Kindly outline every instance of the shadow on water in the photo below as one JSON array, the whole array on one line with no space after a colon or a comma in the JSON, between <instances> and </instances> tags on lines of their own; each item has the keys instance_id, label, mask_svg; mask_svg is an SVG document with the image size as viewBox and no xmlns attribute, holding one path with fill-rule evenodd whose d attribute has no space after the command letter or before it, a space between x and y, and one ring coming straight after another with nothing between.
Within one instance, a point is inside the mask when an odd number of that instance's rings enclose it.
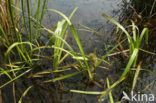
<instances>
[{"instance_id":1,"label":"shadow on water","mask_svg":"<svg viewBox=\"0 0 156 103\"><path fill-rule=\"evenodd\" d=\"M19 79L15 81L16 85L16 99L18 100L23 93L29 86L33 85L33 87L24 98L23 103L97 103L99 96L95 95L88 95L73 93L69 91L72 89L76 90L97 91L102 91L106 89L106 77L110 78L111 83L115 82L120 76L121 71L125 66L128 60L125 56L121 55L111 57L106 59L112 64L108 65L105 64L105 67L110 68L110 69L97 68L95 74L95 82L91 82L81 74L75 76L55 83L42 83L41 81L52 78L54 78L54 74L45 75L46 78L32 77L28 75ZM110 48L113 43L113 37L110 35L113 29L113 25L111 24L102 17L102 14L105 13L117 20L118 20L122 12L122 0L97 0L82 0L48 0L48 9L55 9L60 11L67 15L69 15L75 7L79 7L78 11L77 11L72 19L73 22L76 26L80 38L83 46L85 50L86 54L92 53L96 50L97 57L99 57L105 54L105 50ZM133 78L130 77L135 74L130 72L129 77L126 81L119 86L114 88L112 91L113 95L115 101L119 101L122 97L122 91L130 91L131 89ZM151 76L151 74L145 71L141 71L140 75L139 80L135 89L135 92L141 91L148 85L155 80L155 76ZM156 60L154 56L142 53L139 59L143 61L143 68L148 69L156 73ZM43 25L50 28L55 26L58 20L63 19L54 13L48 12L45 17ZM12 84L10 84L2 89L3 95L2 93L4 103L13 103L14 99L12 95L13 93ZM43 70L52 68L51 62L47 62L35 67L33 72L37 72L37 70ZM150 41L148 50L156 52L155 43L156 43L155 38L154 33ZM82 31L78 30L80 29L84 27L81 25L86 25L99 33L95 33ZM154 83L144 92L156 94L156 90ZM73 39L72 35L69 35L69 39L67 41L72 45L74 49L78 49L75 46L76 44ZM107 95L104 99L103 103L110 103ZM68 71L63 74L58 74L59 76L70 73ZM4 81L0 82L3 84Z\"/></svg>"}]
</instances>

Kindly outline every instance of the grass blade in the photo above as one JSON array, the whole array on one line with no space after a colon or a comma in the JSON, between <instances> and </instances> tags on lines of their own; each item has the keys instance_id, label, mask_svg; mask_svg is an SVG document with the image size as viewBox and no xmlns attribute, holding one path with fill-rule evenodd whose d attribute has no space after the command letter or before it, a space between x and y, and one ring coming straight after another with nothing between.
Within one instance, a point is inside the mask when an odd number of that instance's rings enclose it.
<instances>
[{"instance_id":1,"label":"grass blade","mask_svg":"<svg viewBox=\"0 0 156 103\"><path fill-rule=\"evenodd\" d=\"M29 34L30 32L29 36L29 40L32 44L33 39L32 32L32 28L31 15L30 8L30 4L29 0L27 0L27 8L28 14L29 20L28 18L29 22Z\"/></svg>"},{"instance_id":2,"label":"grass blade","mask_svg":"<svg viewBox=\"0 0 156 103\"><path fill-rule=\"evenodd\" d=\"M8 3L9 6L8 6L11 20L13 27L14 32L16 36L16 37L18 41L20 37L19 36L17 33L15 24L14 17L13 9L11 5L12 5L12 0L9 0ZM15 39L13 38L12 38L13 40Z\"/></svg>"},{"instance_id":3,"label":"grass blade","mask_svg":"<svg viewBox=\"0 0 156 103\"><path fill-rule=\"evenodd\" d=\"M141 63L142 63L141 61L137 68L135 74L133 82L132 88L131 92L132 90L133 92L136 85L138 78L141 67Z\"/></svg>"},{"instance_id":4,"label":"grass blade","mask_svg":"<svg viewBox=\"0 0 156 103\"><path fill-rule=\"evenodd\" d=\"M74 90L70 90L70 92L72 92L84 94L90 94L97 95L101 95L103 93L101 92L96 92L90 91L86 91Z\"/></svg>"},{"instance_id":5,"label":"grass blade","mask_svg":"<svg viewBox=\"0 0 156 103\"><path fill-rule=\"evenodd\" d=\"M135 48L133 52L127 65L125 69L124 70L124 71L121 76L120 79L122 79L125 75L126 77L126 75L131 67L136 57L136 55L137 55L139 50Z\"/></svg>"},{"instance_id":6,"label":"grass blade","mask_svg":"<svg viewBox=\"0 0 156 103\"><path fill-rule=\"evenodd\" d=\"M115 49L119 46L121 45L119 44L122 44L126 39L122 41L118 44L116 45L103 56L95 65L95 67L98 67L104 59L108 56L109 56L109 53L110 55L113 51Z\"/></svg>"},{"instance_id":7,"label":"grass blade","mask_svg":"<svg viewBox=\"0 0 156 103\"><path fill-rule=\"evenodd\" d=\"M93 78L90 68L86 60L86 57L83 49L80 41L77 33L73 25L70 25L70 28L73 34L79 48L84 59L84 62L86 66L89 76L89 77L92 81Z\"/></svg>"},{"instance_id":8,"label":"grass blade","mask_svg":"<svg viewBox=\"0 0 156 103\"><path fill-rule=\"evenodd\" d=\"M40 21L39 23L40 17L40 11L41 7L40 9L41 4L41 0L38 0L37 13L37 19L35 31L35 39L37 39L37 34L39 29L39 25Z\"/></svg>"},{"instance_id":9,"label":"grass blade","mask_svg":"<svg viewBox=\"0 0 156 103\"><path fill-rule=\"evenodd\" d=\"M72 24L68 17L61 12L57 10L51 9L47 9L47 10L58 13L60 15L67 21L69 25L73 25Z\"/></svg>"},{"instance_id":10,"label":"grass blade","mask_svg":"<svg viewBox=\"0 0 156 103\"><path fill-rule=\"evenodd\" d=\"M40 21L39 29L40 27L41 29L43 18L45 13L45 9L47 6L48 2L49 1L45 0L44 1L41 14ZM38 37L40 37L40 28L38 31Z\"/></svg>"},{"instance_id":11,"label":"grass blade","mask_svg":"<svg viewBox=\"0 0 156 103\"><path fill-rule=\"evenodd\" d=\"M29 86L22 95L19 101L18 102L18 103L22 103L23 98L25 97L28 92L33 86Z\"/></svg>"},{"instance_id":12,"label":"grass blade","mask_svg":"<svg viewBox=\"0 0 156 103\"><path fill-rule=\"evenodd\" d=\"M114 103L113 97L111 91L109 93L110 102L113 103ZM110 88L110 85L108 77L107 80L107 87Z\"/></svg>"},{"instance_id":13,"label":"grass blade","mask_svg":"<svg viewBox=\"0 0 156 103\"><path fill-rule=\"evenodd\" d=\"M2 88L10 83L24 75L30 71L32 70L30 69L26 71L17 76L11 80L4 84L0 86L0 88Z\"/></svg>"},{"instance_id":14,"label":"grass blade","mask_svg":"<svg viewBox=\"0 0 156 103\"><path fill-rule=\"evenodd\" d=\"M54 82L68 78L72 76L74 76L82 72L83 71L78 71L73 73L60 77L50 80L44 81L44 83L53 82Z\"/></svg>"},{"instance_id":15,"label":"grass blade","mask_svg":"<svg viewBox=\"0 0 156 103\"><path fill-rule=\"evenodd\" d=\"M132 38L131 37L124 27L116 21L110 17L105 14L102 15L109 20L114 24L118 26L126 35L128 39L129 43L133 42L132 41Z\"/></svg>"}]
</instances>

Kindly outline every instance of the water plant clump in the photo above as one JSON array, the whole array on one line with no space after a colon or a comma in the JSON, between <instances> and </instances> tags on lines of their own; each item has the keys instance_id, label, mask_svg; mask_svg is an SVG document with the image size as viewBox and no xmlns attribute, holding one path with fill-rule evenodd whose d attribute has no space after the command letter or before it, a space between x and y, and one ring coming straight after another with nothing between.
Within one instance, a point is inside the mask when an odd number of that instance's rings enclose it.
<instances>
[{"instance_id":1,"label":"water plant clump","mask_svg":"<svg viewBox=\"0 0 156 103\"><path fill-rule=\"evenodd\" d=\"M105 14L103 14L104 17L116 25L118 30L120 29L121 34L125 35L123 40L118 40L118 43L109 50L101 57L97 57L96 53L86 54L80 40L76 29L74 25L71 21L71 19L77 10L77 8L74 9L69 16L69 17L57 10L51 9L46 9L48 2L47 0L36 0L32 8L29 0L23 1L25 0L18 1L20 0L11 0L7 1L0 1L1 11L0 20L4 22L0 22L0 43L1 49L6 48L1 52L3 60L0 63L0 77L3 81L0 85L0 91L11 84L13 93L12 94L14 98L14 102L18 101L20 103L24 101L24 99L31 89L35 88L36 85L45 85L49 83L53 83L59 87L63 88L63 83L62 81L70 78L74 76L79 75L89 80L89 83L93 83L99 87L102 87L103 90L99 92L96 91L70 90L71 93L75 93L89 94L100 95L99 99L99 103L101 102L104 97L108 94L111 102L114 103L112 89L114 88L128 78L128 73L134 69L135 69L132 87L132 91L135 89L141 67L142 62L138 61L139 51L141 50L150 54L154 55L156 54L141 49L141 45L144 38L147 45L148 41L149 33L148 28L139 29L131 19L131 25L128 25L128 27L124 27L119 23L110 17ZM101 63L110 64L107 60L104 60L111 55L115 55L120 53L113 52L120 46L124 44L122 43L127 43L128 45L129 56L127 64L123 70L117 81L112 83L109 77L106 78L107 87L105 88L98 83L95 78L96 76L96 69L101 67ZM59 20L55 28L51 30L42 24L44 15L45 15L46 11L52 12L60 15L62 20ZM22 78L28 79L31 78L42 78L38 83L29 85L22 93L20 97L16 98L16 84L18 84L18 80L22 80ZM79 51L74 50L71 45L67 42L69 31L70 30L73 36L79 50ZM68 57L72 61L72 65L65 62ZM132 32L126 30L130 28ZM45 32L48 36L44 35ZM124 50L120 52L121 54ZM43 42L41 41L46 40Z\"/></svg>"}]
</instances>

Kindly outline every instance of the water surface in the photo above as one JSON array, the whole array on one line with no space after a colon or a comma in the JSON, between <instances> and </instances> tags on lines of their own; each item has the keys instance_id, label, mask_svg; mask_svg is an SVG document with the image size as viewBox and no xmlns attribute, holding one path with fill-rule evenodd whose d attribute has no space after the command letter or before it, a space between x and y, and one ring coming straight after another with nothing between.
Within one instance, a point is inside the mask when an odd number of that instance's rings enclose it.
<instances>
[{"instance_id":1,"label":"water surface","mask_svg":"<svg viewBox=\"0 0 156 103\"><path fill-rule=\"evenodd\" d=\"M104 48L104 43L111 42L111 40L107 41L110 37L110 32L111 34L113 25L109 23L108 22L102 15L104 13L112 17L117 20L118 20L119 16L120 15L122 10L121 8L122 0L49 0L48 3L48 9L53 9L58 10L65 14L65 15L69 16L72 11L77 7L78 7L78 9L72 18L72 23L76 26L78 33L80 39L86 53L89 53L94 51L94 49L98 49L98 52L101 53L101 48ZM56 25L57 22L62 19L62 17L55 13L50 11L48 11L47 15L44 19L44 23L43 24L48 27L51 28ZM93 33L89 32L81 31L78 29L83 29L85 28L80 25L84 25L98 32L98 34ZM72 35L68 35L70 39L68 39L71 46L72 44L75 49L75 41L71 39L73 39Z\"/></svg>"}]
</instances>

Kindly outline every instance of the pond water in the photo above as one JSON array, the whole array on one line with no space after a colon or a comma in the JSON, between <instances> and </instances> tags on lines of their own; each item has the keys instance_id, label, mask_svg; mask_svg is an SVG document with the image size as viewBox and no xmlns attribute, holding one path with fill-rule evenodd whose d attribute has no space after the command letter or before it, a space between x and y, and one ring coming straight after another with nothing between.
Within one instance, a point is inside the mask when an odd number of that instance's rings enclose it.
<instances>
[{"instance_id":1,"label":"pond water","mask_svg":"<svg viewBox=\"0 0 156 103\"><path fill-rule=\"evenodd\" d=\"M96 23L100 23L104 25L105 21L103 17L102 16L103 13L105 13L111 16L111 17L113 16L118 17L115 12L119 12L121 10L119 5L121 4L122 0L97 0L99 1L95 0L49 0L48 3L48 9L55 9L60 11L66 15L69 16L72 11L73 11L75 7L78 7L78 9L73 18L72 19L73 22L76 23L86 24L93 25ZM53 22L54 21L58 21L56 15L53 13L51 13L51 18L49 19ZM51 26L51 23L50 24Z\"/></svg>"},{"instance_id":2,"label":"pond water","mask_svg":"<svg viewBox=\"0 0 156 103\"><path fill-rule=\"evenodd\" d=\"M97 0L99 1L95 0L49 0L48 3L48 9L54 9L60 11L66 15L69 16L72 11L77 7L78 7L78 9L72 18L72 23L76 26L78 33L80 39L85 51L87 54L94 51L94 49L98 49L98 53L102 53L101 49L104 48L104 40L106 43L107 41L110 36L111 31L112 33L112 29L113 25L107 22L107 20L101 15L104 13L112 17L117 20L118 19L120 14L121 14L122 9L121 8L122 0ZM53 12L49 11L48 12L46 16L45 16L43 24L47 27L51 28L56 25L56 23L60 20L62 20L61 16ZM79 29L83 29L85 28L81 25L84 25L99 33L95 33L82 31ZM72 40L72 35L69 35L68 40L70 44L74 48L76 49L76 45L74 40ZM109 42L111 42L111 40L108 41Z\"/></svg>"},{"instance_id":3,"label":"pond water","mask_svg":"<svg viewBox=\"0 0 156 103\"><path fill-rule=\"evenodd\" d=\"M66 15L69 16L72 11L76 6L78 9L71 20L76 27L78 32L78 34L84 48L86 54L93 53L96 49L97 56L100 56L106 53L104 51L107 44L107 48L111 47L113 38L111 34L113 29L113 24L109 23L102 15L104 13L112 17L117 20L118 20L123 10L123 6L122 0L48 0L48 9L55 9L62 12ZM54 83L39 83L45 78L31 78L21 79L16 80L16 86L20 88L16 90L16 96L18 100L26 88L27 88L33 84L34 86L28 93L24 98L23 103L97 103L99 96L93 95L88 95L73 93L69 91L72 89L78 90L97 91L102 91L105 89L100 87L95 83L91 83L90 81L80 74L71 78L66 79L60 82ZM106 76L110 77L111 84L121 75L118 72L120 68L124 68L128 60L120 56L118 57L113 57L108 61L114 60L112 61L118 63L112 63L111 71L100 69L97 70L96 78L97 82L101 84L102 86L106 88ZM63 19L59 15L53 12L49 11L45 14L43 25L48 28L52 28L56 25L57 21ZM123 83L119 86L113 89L113 96L116 101L121 99L123 90L129 92L132 84L127 79L127 82ZM140 91L153 80L154 77L148 74L143 72L141 76L140 80L137 85L136 90ZM144 67L150 70L154 70L154 73L156 69L155 61L154 57L149 56L145 56L140 59L145 59L144 62L145 62ZM6 91L6 95L3 95L3 99L4 103L12 103L13 100L11 91L12 87L11 85L5 87L1 92ZM71 34L67 37L70 38L67 40L74 49L77 49L76 44ZM81 26L84 25L98 32L99 33L94 33L82 31L79 30L85 27ZM36 67L36 69L42 69L49 68L50 62L40 67L41 68ZM107 95L101 103L110 103ZM154 86L150 88L156 94L156 89ZM47 75L47 78L53 78L53 75ZM37 0L31 0L32 4ZM130 81L132 81L133 78L130 78ZM8 100L8 96L10 97Z\"/></svg>"}]
</instances>

